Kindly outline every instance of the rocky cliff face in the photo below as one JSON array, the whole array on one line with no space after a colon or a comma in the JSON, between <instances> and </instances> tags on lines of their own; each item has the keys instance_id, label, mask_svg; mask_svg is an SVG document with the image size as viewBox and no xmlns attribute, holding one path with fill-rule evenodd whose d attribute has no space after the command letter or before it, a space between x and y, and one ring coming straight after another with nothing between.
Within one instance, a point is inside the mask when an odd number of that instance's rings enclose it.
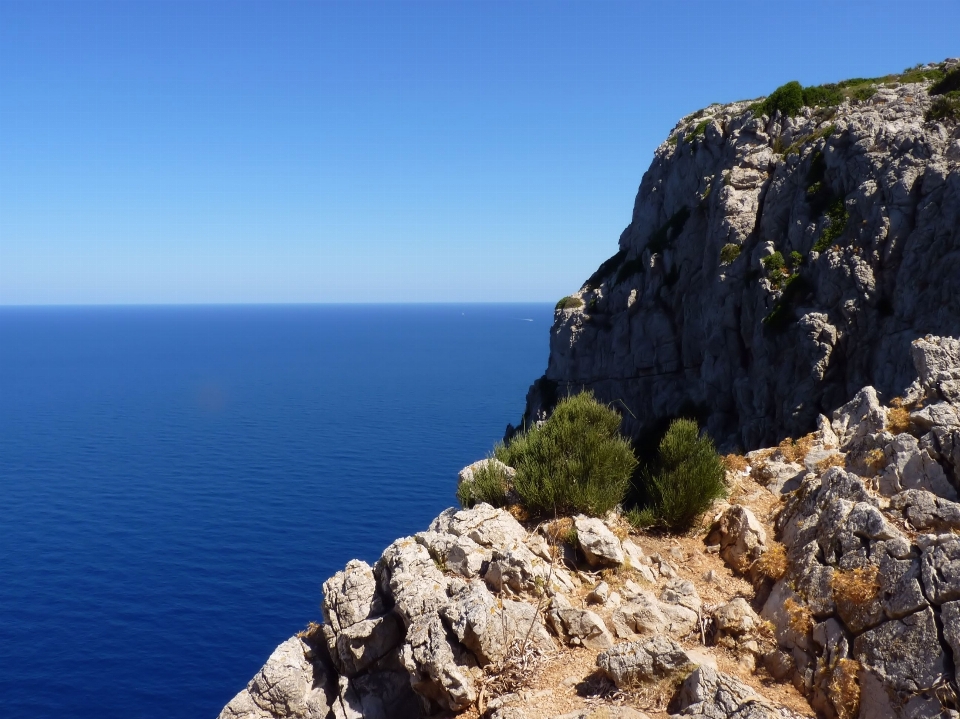
<instances>
[{"instance_id":1,"label":"rocky cliff face","mask_svg":"<svg viewBox=\"0 0 960 719\"><path fill-rule=\"evenodd\" d=\"M867 384L889 399L901 393L913 377L909 354L910 341L926 334L960 335L960 128L955 120L924 120L932 104L930 84L916 73L878 82L836 106L804 108L797 117L768 116L746 102L711 106L682 120L659 148L639 187L631 223L620 236L619 251L555 312L548 369L528 394L526 421L538 419L560 395L586 388L625 408L625 426L634 436L679 413L696 413L717 441L750 449L811 430L818 414L840 405ZM941 71L958 66L959 60L939 64Z\"/></svg>"}]
</instances>

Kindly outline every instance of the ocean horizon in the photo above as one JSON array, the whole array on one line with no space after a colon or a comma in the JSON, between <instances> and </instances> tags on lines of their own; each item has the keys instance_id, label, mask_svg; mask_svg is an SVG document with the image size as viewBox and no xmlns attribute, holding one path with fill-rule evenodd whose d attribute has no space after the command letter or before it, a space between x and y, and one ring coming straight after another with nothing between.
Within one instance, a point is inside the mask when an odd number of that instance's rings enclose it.
<instances>
[{"instance_id":1,"label":"ocean horizon","mask_svg":"<svg viewBox=\"0 0 960 719\"><path fill-rule=\"evenodd\" d=\"M393 539L422 530L439 511L455 504L456 471L487 454L509 423L520 420L526 390L546 365L553 306L545 303L427 304L341 304L0 306L0 479L6 492L0 518L6 536L0 566L0 667L0 688L6 717L214 717L264 662L275 646L312 621L320 621L321 583L353 557L372 562Z\"/></svg>"}]
</instances>

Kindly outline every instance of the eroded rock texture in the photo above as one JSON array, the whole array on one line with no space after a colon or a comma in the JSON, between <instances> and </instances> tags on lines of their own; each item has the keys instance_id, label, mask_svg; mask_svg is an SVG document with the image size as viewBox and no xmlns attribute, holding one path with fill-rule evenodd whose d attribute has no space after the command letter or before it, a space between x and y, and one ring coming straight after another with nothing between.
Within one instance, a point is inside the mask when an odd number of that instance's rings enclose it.
<instances>
[{"instance_id":1,"label":"eroded rock texture","mask_svg":"<svg viewBox=\"0 0 960 719\"><path fill-rule=\"evenodd\" d=\"M625 428L635 436L682 412L697 411L718 443L753 448L812 430L818 414L830 412L868 384L886 399L899 395L913 378L909 342L927 333L960 336L960 129L955 122L925 122L923 113L931 106L928 83L881 86L869 100L816 110L805 108L798 118L754 116L746 103L715 105L682 120L658 150L639 187L631 223L620 236L619 249L575 294L583 306L556 310L547 371L528 393L526 421L538 420L559 396L587 387L603 400L626 404ZM784 268L765 260L777 251L784 259Z\"/></svg>"}]
</instances>

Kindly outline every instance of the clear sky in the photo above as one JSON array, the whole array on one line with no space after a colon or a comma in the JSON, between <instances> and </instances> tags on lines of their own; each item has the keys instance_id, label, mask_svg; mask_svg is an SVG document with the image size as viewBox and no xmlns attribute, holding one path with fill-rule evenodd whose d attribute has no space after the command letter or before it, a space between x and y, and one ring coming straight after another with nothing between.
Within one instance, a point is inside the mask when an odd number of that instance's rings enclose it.
<instances>
[{"instance_id":1,"label":"clear sky","mask_svg":"<svg viewBox=\"0 0 960 719\"><path fill-rule=\"evenodd\" d=\"M525 0L406 2L84 1L0 0L0 304L77 303L495 301L553 301L573 290L615 249L652 152L680 117L709 103L761 96L790 79L809 84L899 71L910 65L960 55L960 2L884 2L536 2Z\"/></svg>"}]
</instances>

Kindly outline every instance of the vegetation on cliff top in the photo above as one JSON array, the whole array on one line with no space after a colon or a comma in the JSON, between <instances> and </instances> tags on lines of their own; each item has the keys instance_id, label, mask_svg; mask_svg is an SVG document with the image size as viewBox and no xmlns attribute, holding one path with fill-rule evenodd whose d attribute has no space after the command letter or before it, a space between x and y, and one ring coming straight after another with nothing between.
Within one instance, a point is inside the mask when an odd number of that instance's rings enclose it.
<instances>
[{"instance_id":1,"label":"vegetation on cliff top","mask_svg":"<svg viewBox=\"0 0 960 719\"><path fill-rule=\"evenodd\" d=\"M700 436L696 421L680 419L673 422L660 442L657 460L637 474L638 463L630 442L619 433L621 416L611 408L598 402L589 391L561 399L549 419L514 437L509 444L499 443L491 456L517 472L511 480L501 466L491 462L474 469L474 480L460 484L457 497L464 508L482 501L499 507L518 503L527 517L558 517L581 513L600 517L625 503L629 495L637 504L627 515L637 526L684 530L717 498L725 495L724 468L710 437Z\"/></svg>"}]
</instances>

